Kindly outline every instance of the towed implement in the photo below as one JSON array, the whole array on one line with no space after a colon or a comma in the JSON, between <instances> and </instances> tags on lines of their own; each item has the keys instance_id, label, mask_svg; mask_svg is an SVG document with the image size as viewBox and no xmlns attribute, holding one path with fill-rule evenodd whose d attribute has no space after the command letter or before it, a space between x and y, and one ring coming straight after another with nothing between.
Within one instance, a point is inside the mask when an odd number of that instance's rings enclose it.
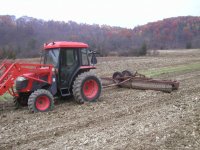
<instances>
[{"instance_id":1,"label":"towed implement","mask_svg":"<svg viewBox=\"0 0 200 150\"><path fill-rule=\"evenodd\" d=\"M169 93L175 90L178 90L179 86L179 82L178 81L166 80L162 80L149 78L144 75L140 74L137 72L133 72L126 70L122 71L124 72L115 72L112 77L113 78L104 77L100 78L102 79L102 84L104 88L116 86L126 88L138 89L143 90L153 90L167 92Z\"/></svg>"}]
</instances>

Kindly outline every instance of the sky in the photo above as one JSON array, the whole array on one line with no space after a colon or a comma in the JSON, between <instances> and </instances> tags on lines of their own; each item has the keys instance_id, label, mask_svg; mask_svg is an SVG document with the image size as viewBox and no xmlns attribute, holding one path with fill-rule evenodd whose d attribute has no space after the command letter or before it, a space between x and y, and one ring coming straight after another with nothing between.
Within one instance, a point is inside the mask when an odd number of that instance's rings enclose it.
<instances>
[{"instance_id":1,"label":"sky","mask_svg":"<svg viewBox=\"0 0 200 150\"><path fill-rule=\"evenodd\" d=\"M139 25L143 25L149 22L153 22L167 18L181 16L200 16L200 0L0 0L0 15L14 15L18 18L22 16L27 16L45 20L66 21L64 22L73 21L80 23L94 24L115 26L130 28L133 28Z\"/></svg>"}]
</instances>

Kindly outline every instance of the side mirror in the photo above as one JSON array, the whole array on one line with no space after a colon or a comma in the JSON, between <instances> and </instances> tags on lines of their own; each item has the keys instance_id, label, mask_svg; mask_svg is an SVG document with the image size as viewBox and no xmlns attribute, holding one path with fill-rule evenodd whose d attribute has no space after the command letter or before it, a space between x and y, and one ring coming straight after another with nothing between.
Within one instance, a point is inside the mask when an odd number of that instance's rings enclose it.
<instances>
[{"instance_id":1,"label":"side mirror","mask_svg":"<svg viewBox=\"0 0 200 150\"><path fill-rule=\"evenodd\" d=\"M97 65L97 59L94 53L92 53L91 62L91 64L95 65L96 63Z\"/></svg>"}]
</instances>

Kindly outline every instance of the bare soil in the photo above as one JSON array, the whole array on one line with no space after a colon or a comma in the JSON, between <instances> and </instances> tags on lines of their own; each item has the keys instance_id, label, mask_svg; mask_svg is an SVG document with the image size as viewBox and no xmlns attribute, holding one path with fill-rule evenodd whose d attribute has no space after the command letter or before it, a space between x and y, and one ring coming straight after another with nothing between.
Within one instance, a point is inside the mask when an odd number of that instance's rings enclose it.
<instances>
[{"instance_id":1,"label":"bare soil","mask_svg":"<svg viewBox=\"0 0 200 150\"><path fill-rule=\"evenodd\" d=\"M165 79L175 79L180 81L180 89L169 94L157 91L146 90L146 91L118 88L104 89L100 98L97 103L86 103L82 105L76 104L73 98L66 100L56 100L55 110L44 113L29 113L26 107L21 109L15 110L12 101L0 101L0 150L6 149L21 150L48 149L52 150L79 149L134 149L138 150L147 149L151 150L170 149L187 149L196 150L200 149L200 68L189 72L184 72L164 74L159 77ZM126 69L141 70L148 70L165 67L181 65L200 62L200 50L194 50L181 52L179 51L161 51L158 56L120 58L116 57L99 59L98 69L94 71L100 76L112 76L113 71L122 71Z\"/></svg>"}]
</instances>

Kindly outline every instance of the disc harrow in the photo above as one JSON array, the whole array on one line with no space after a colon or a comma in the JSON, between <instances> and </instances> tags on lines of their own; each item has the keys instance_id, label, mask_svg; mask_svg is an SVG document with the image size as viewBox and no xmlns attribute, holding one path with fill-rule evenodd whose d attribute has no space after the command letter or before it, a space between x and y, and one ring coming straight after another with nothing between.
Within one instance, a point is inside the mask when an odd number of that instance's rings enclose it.
<instances>
[{"instance_id":1,"label":"disc harrow","mask_svg":"<svg viewBox=\"0 0 200 150\"><path fill-rule=\"evenodd\" d=\"M179 86L179 82L178 81L155 79L149 78L144 75L137 72L131 72L127 70L126 70L121 73L122 72L115 72L112 77L101 77L103 88L106 88L116 86L124 88L129 88L143 90L150 90L161 91L165 92L170 93L175 90L178 90Z\"/></svg>"}]
</instances>

